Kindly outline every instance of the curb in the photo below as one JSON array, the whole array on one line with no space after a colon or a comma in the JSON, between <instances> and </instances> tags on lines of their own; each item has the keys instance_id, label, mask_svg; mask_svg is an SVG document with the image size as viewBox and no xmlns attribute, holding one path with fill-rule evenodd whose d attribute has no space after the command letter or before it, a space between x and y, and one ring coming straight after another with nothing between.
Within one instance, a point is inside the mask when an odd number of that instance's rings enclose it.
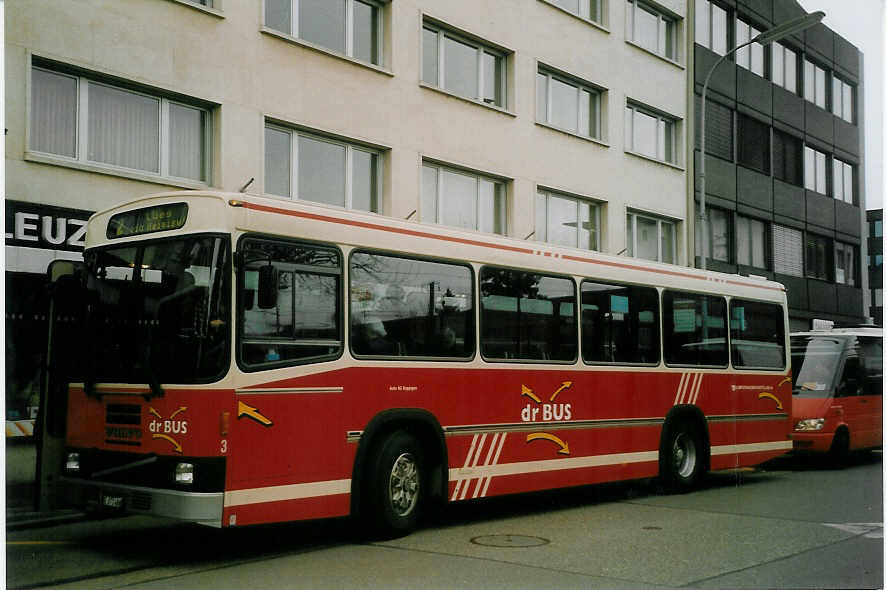
<instances>
[{"instance_id":1,"label":"curb","mask_svg":"<svg viewBox=\"0 0 886 590\"><path fill-rule=\"evenodd\" d=\"M86 519L87 513L71 510L64 510L45 513L37 512L27 512L11 514L6 514L6 531L12 531L45 527L74 522Z\"/></svg>"}]
</instances>

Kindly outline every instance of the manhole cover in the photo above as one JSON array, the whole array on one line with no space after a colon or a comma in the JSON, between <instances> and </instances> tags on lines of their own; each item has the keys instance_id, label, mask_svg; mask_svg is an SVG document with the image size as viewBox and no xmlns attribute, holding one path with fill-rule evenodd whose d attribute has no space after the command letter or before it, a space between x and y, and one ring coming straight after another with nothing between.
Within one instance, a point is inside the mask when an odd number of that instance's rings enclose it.
<instances>
[{"instance_id":1,"label":"manhole cover","mask_svg":"<svg viewBox=\"0 0 886 590\"><path fill-rule=\"evenodd\" d=\"M545 545L551 542L547 539L535 536L519 535L497 534L499 535L488 535L475 537L471 539L471 543L484 546L503 547L531 547Z\"/></svg>"}]
</instances>

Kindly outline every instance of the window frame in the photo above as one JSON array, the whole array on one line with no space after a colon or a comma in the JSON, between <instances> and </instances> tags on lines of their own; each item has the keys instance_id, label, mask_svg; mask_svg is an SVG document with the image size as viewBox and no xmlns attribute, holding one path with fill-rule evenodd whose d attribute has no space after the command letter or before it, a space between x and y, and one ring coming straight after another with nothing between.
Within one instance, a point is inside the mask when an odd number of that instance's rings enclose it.
<instances>
[{"instance_id":1,"label":"window frame","mask_svg":"<svg viewBox=\"0 0 886 590\"><path fill-rule=\"evenodd\" d=\"M608 0L579 0L579 11L575 12L563 6L556 0L541 0L541 1L567 13L573 16L597 26L604 27L604 8L603 3ZM596 6L596 11L593 10Z\"/></svg>"},{"instance_id":2,"label":"window frame","mask_svg":"<svg viewBox=\"0 0 886 590\"><path fill-rule=\"evenodd\" d=\"M831 168L832 180L831 185L834 199L853 205L857 204L855 198L856 193L855 186L856 169L855 165L835 157L830 158L832 163ZM840 171L838 175L838 168Z\"/></svg>"},{"instance_id":3,"label":"window frame","mask_svg":"<svg viewBox=\"0 0 886 590\"><path fill-rule=\"evenodd\" d=\"M850 243L833 240L834 252L834 281L839 285L844 285L852 287L859 287L858 277L859 273L858 255L859 247ZM840 260L844 263L843 269L844 277L842 281L838 278Z\"/></svg>"},{"instance_id":4,"label":"window frame","mask_svg":"<svg viewBox=\"0 0 886 590\"><path fill-rule=\"evenodd\" d=\"M663 345L662 350L662 361L666 367L694 367L708 369L724 369L730 367L730 352L731 346L729 324L729 310L727 297L723 295L672 288L663 288L660 293L660 314L662 326L661 333ZM717 364L673 363L668 361L668 351L670 350L668 334L674 333L668 330L669 325L667 321L666 305L669 295L672 299L678 295L718 299L722 301L724 316L724 348L725 364ZM696 324L693 333L699 328Z\"/></svg>"},{"instance_id":5,"label":"window frame","mask_svg":"<svg viewBox=\"0 0 886 590\"><path fill-rule=\"evenodd\" d=\"M637 240L637 218L639 217L656 222L656 229L657 259L651 261L667 264L678 264L677 229L677 221L632 209L627 209L626 216L631 218L631 221L627 222L626 234L631 240L626 246L626 252L628 256L641 260L651 260L634 255L638 248ZM673 262L668 262L664 261L662 255L662 228L663 224L667 224L670 228L672 236L672 252Z\"/></svg>"},{"instance_id":6,"label":"window frame","mask_svg":"<svg viewBox=\"0 0 886 590\"><path fill-rule=\"evenodd\" d=\"M625 151L640 157L674 166L679 166L678 143L678 118L657 111L649 107L628 99L625 106ZM636 112L655 119L656 119L656 155L654 156L638 151L635 147L635 122ZM667 145L667 128L671 130L670 146ZM672 159L666 159L667 148L670 147Z\"/></svg>"},{"instance_id":7,"label":"window frame","mask_svg":"<svg viewBox=\"0 0 886 590\"><path fill-rule=\"evenodd\" d=\"M696 4L695 42L720 56L725 55L731 45L729 23L731 16L731 10L722 6L711 0L695 0ZM714 46L715 37L714 33L715 27L714 17L715 9L723 12L724 24L724 37L722 40L722 51L717 43L717 47ZM704 39L698 35L699 29L705 22L707 26ZM698 17L701 11L700 6L706 14L705 21Z\"/></svg>"},{"instance_id":8,"label":"window frame","mask_svg":"<svg viewBox=\"0 0 886 590\"><path fill-rule=\"evenodd\" d=\"M423 223L432 223L447 227L459 229L472 229L446 224L443 220L443 212L445 199L443 190L444 186L442 170L466 176L473 176L477 181L477 191L475 195L475 213L478 226L471 230L494 235L508 236L508 221L509 209L507 189L509 180L504 178L487 174L473 170L449 165L430 159L424 159L421 163L422 174L425 167L436 169L435 202L434 221L427 221L426 212L420 210L419 217ZM481 218L480 201L480 180L485 180L501 187L500 189L502 210L501 215L502 232L486 232L479 228ZM495 223L495 205L493 201L493 228ZM425 195L421 194L420 199L420 205L424 203ZM421 182L421 190L423 191L425 183Z\"/></svg>"},{"instance_id":9,"label":"window frame","mask_svg":"<svg viewBox=\"0 0 886 590\"><path fill-rule=\"evenodd\" d=\"M799 52L777 41L770 44L770 78L772 83L794 94L798 93ZM789 83L788 65L793 60L793 72L792 83ZM777 77L775 71L779 71L776 67L776 61L781 63L780 69L781 75ZM793 56L792 60L789 56Z\"/></svg>"},{"instance_id":10,"label":"window frame","mask_svg":"<svg viewBox=\"0 0 886 590\"><path fill-rule=\"evenodd\" d=\"M539 63L537 68L536 79L536 86L540 82L539 78L543 76L545 80L545 120L539 120L538 117L541 105L536 104L536 122L542 125L577 136L603 142L603 100L606 90L598 86ZM575 115L575 129L558 126L553 121L554 106L552 98L553 94L552 80L556 80L563 84L577 88L579 99ZM580 130L582 116L581 97L583 92L587 92L590 96L588 119L589 125L597 132L585 134ZM540 93L536 87L536 102Z\"/></svg>"},{"instance_id":11,"label":"window frame","mask_svg":"<svg viewBox=\"0 0 886 590\"><path fill-rule=\"evenodd\" d=\"M289 31L283 31L267 23L267 0L262 0L262 27L277 34L296 40L311 47L358 62L381 68L385 67L384 50L385 33L383 12L386 3L380 0L340 0L345 3L344 30L344 51L308 40L300 36L299 25L299 14L300 0L289 0L290 16ZM355 17L354 4L359 2L375 8L376 16L374 25L376 38L374 50L377 56L377 61L368 61L354 55L355 35Z\"/></svg>"},{"instance_id":12,"label":"window frame","mask_svg":"<svg viewBox=\"0 0 886 590\"><path fill-rule=\"evenodd\" d=\"M854 119L856 110L855 106L856 86L836 75L832 73L831 78L831 112L836 116L851 124L855 123ZM847 89L849 94L848 107L846 97ZM836 112L839 104L840 112ZM836 97L839 96L839 101Z\"/></svg>"},{"instance_id":13,"label":"window frame","mask_svg":"<svg viewBox=\"0 0 886 590\"><path fill-rule=\"evenodd\" d=\"M662 320L661 291L654 286L642 284L622 283L614 281L582 277L578 282L578 299L579 313L578 322L580 326L579 339L581 345L579 355L583 364L590 366L659 366L662 362L663 357L662 344ZM654 342L656 346L657 358L654 362L599 361L589 360L585 355L584 336L585 332L582 303L583 287L585 283L589 284L600 285L629 289L649 290L655 293L655 315L653 323L656 332Z\"/></svg>"},{"instance_id":14,"label":"window frame","mask_svg":"<svg viewBox=\"0 0 886 590\"><path fill-rule=\"evenodd\" d=\"M736 164L767 176L771 175L771 161L772 127L766 123L748 115L739 112L736 116ZM756 131L765 131L765 142L757 142L753 136L748 140L746 136ZM753 155L762 153L761 167L754 162Z\"/></svg>"},{"instance_id":15,"label":"window frame","mask_svg":"<svg viewBox=\"0 0 886 590\"><path fill-rule=\"evenodd\" d=\"M420 83L440 91L495 109L507 111L511 93L507 83L508 77L509 56L512 52L470 35L457 31L435 20L426 17L422 19L421 27L422 31L421 36ZM475 49L477 64L477 91L480 96L474 97L462 94L446 86L446 61L445 57L446 49L445 44L447 38ZM499 82L501 90L501 100L500 104L493 99L488 99L483 96L486 81L483 55L489 55L500 61L501 69ZM433 82L425 80L424 63L425 42L423 38L425 30L436 34L436 53L435 60L437 79Z\"/></svg>"},{"instance_id":16,"label":"window frame","mask_svg":"<svg viewBox=\"0 0 886 590\"><path fill-rule=\"evenodd\" d=\"M455 362L463 363L472 361L477 357L479 349L478 335L479 317L478 274L474 266L467 262L400 252L395 252L372 248L361 248L353 248L348 254L346 263L348 274L346 297L346 304L348 312L347 333L347 349L352 357L359 360L387 360L410 361ZM352 301L353 274L351 270L352 259L355 254L365 254L414 261L454 266L468 269L472 308L470 312L473 343L472 349L469 355L464 357L391 355L373 355L359 354L355 352L352 345L353 341L352 309L351 305Z\"/></svg>"},{"instance_id":17,"label":"window frame","mask_svg":"<svg viewBox=\"0 0 886 590\"><path fill-rule=\"evenodd\" d=\"M346 348L345 315L344 309L346 295L344 266L346 262L344 255L340 248L335 244L309 240L294 239L254 232L242 234L237 241L237 253L246 252L245 243L249 241L266 242L323 249L335 252L339 258L338 273L327 271L314 273L338 277L338 302L337 319L340 345L336 353L299 359L272 361L259 364L247 363L242 354L242 346L245 339L245 310L242 293L245 288L245 279L246 263L237 264L235 281L236 289L235 305L236 313L236 330L235 357L237 365L242 372L249 373L271 370L285 367L312 364L336 360L342 357ZM295 316L293 316L293 329L295 326ZM292 341L298 340L293 337L288 339Z\"/></svg>"},{"instance_id":18,"label":"window frame","mask_svg":"<svg viewBox=\"0 0 886 590\"><path fill-rule=\"evenodd\" d=\"M766 270L770 270L772 266L771 245L771 234L770 223L764 220L739 214L735 214L735 261L737 265ZM753 244L755 243L753 227L755 222L761 224L763 229L763 266L754 265ZM739 244L740 225L740 220L747 220L747 234L748 244L751 246L749 250L750 258L749 262L742 262Z\"/></svg>"},{"instance_id":19,"label":"window frame","mask_svg":"<svg viewBox=\"0 0 886 590\"><path fill-rule=\"evenodd\" d=\"M588 204L590 211L590 216L594 222L595 232L589 232L592 240L591 246L587 248L579 244L580 233L576 230L576 245L566 246L591 251L601 251L602 233L600 224L602 203L582 197L572 195L558 191L544 188L539 186L536 190L535 203L535 230L534 235L535 241L553 245L561 245L548 240L550 216L550 203L551 197L574 202L576 209L576 224L578 224L580 215L580 208L582 204ZM545 209L544 216L545 227L544 235L540 237L538 216L540 197L544 200Z\"/></svg>"},{"instance_id":20,"label":"window frame","mask_svg":"<svg viewBox=\"0 0 886 590\"><path fill-rule=\"evenodd\" d=\"M264 174L265 194L270 197L287 199L293 201L302 201L321 205L341 207L348 210L360 211L381 214L383 209L383 201L384 197L383 188L383 175L385 163L384 150L358 143L352 142L346 139L276 122L272 120L265 120L264 129L266 134L268 129L279 132L289 134L289 154L290 158L289 195L279 195L267 191L267 157L266 144L263 140L263 159L265 163ZM345 148L345 169L344 174L345 186L344 205L334 205L302 198L298 195L299 169L299 159L298 139L303 136L312 140L325 142ZM353 208L354 190L354 150L376 156L375 172L376 180L374 190L376 191L377 211Z\"/></svg>"},{"instance_id":21,"label":"window frame","mask_svg":"<svg viewBox=\"0 0 886 590\"><path fill-rule=\"evenodd\" d=\"M774 223L771 223L772 238L772 267L774 273L795 277L802 278L806 277L805 268L805 241L803 231L793 227ZM780 231L787 237L791 237L796 243L798 240L798 259L787 261L793 264L786 264L782 263L780 258L776 256L776 252L786 253L787 248L779 248L776 232ZM799 266L799 272L787 272L790 266Z\"/></svg>"},{"instance_id":22,"label":"window frame","mask_svg":"<svg viewBox=\"0 0 886 590\"><path fill-rule=\"evenodd\" d=\"M755 42L740 49L733 54L735 64L765 79L766 77L766 68L765 47ZM734 20L733 46L737 46L753 39L762 32L752 24L743 18L736 15ZM759 68L758 72L755 68Z\"/></svg>"},{"instance_id":23,"label":"window frame","mask_svg":"<svg viewBox=\"0 0 886 590\"><path fill-rule=\"evenodd\" d=\"M809 145L807 143L804 147L803 185L805 189L827 196L833 196L830 190L831 184L831 173L828 169L829 154L821 151ZM810 162L812 166L812 179L808 178L810 169ZM821 187L819 180L823 180L825 186ZM823 179L818 175L823 173ZM822 164L822 157L824 160Z\"/></svg>"},{"instance_id":24,"label":"window frame","mask_svg":"<svg viewBox=\"0 0 886 590\"><path fill-rule=\"evenodd\" d=\"M677 64L680 57L679 49L680 45L678 38L679 28L678 23L680 19L664 10L656 5L644 0L626 0L625 26L626 36L626 41L648 52ZM656 48L652 49L643 44L637 37L637 10L644 10L656 18ZM668 31L672 35L668 43ZM661 37L664 29L664 38Z\"/></svg>"},{"instance_id":25,"label":"window frame","mask_svg":"<svg viewBox=\"0 0 886 590\"><path fill-rule=\"evenodd\" d=\"M787 367L787 358L788 360L787 347L789 336L785 330L785 310L783 306L777 303L770 301L763 301L751 299L744 297L733 297L727 298L727 320L729 324L728 330L729 336L729 360L730 366L736 370L743 371L770 371L779 372L784 371ZM749 303L764 306L776 308L779 312L780 320L777 324L781 340L778 344L781 346L782 364L778 367L772 367L752 365L736 364L735 359L735 355L736 343L739 339L733 337L732 313L733 307L733 302Z\"/></svg>"},{"instance_id":26,"label":"window frame","mask_svg":"<svg viewBox=\"0 0 886 590\"><path fill-rule=\"evenodd\" d=\"M708 242L707 247L707 260L727 264L737 263L737 251L736 230L734 216L734 212L726 209L708 206L706 209L707 233ZM714 237L713 217L721 215L725 222L726 234L725 238L726 258L714 257ZM703 250L699 247L702 237L702 223L696 223L696 242L698 251L696 256L703 257Z\"/></svg>"},{"instance_id":27,"label":"window frame","mask_svg":"<svg viewBox=\"0 0 886 590\"><path fill-rule=\"evenodd\" d=\"M833 282L836 267L834 241L833 239L806 231L804 237L804 276L808 278Z\"/></svg>"},{"instance_id":28,"label":"window frame","mask_svg":"<svg viewBox=\"0 0 886 590\"><path fill-rule=\"evenodd\" d=\"M477 274L477 283L478 287L476 291L478 320L478 332L479 336L477 346L481 358L487 363L513 363L536 364L578 365L581 357L580 344L581 337L579 309L580 303L580 288L574 276L539 270L523 268L513 268L492 264L484 264L479 267ZM575 355L571 360L565 360L520 358L500 358L487 356L484 352L484 307L482 290L483 272L487 269L534 275L546 278L569 281L572 287L572 301L573 311Z\"/></svg>"},{"instance_id":29,"label":"window frame","mask_svg":"<svg viewBox=\"0 0 886 590\"><path fill-rule=\"evenodd\" d=\"M213 147L212 143L213 107L205 101L143 88L137 84L54 63L34 57L28 71L27 127L26 138L26 159L48 160L53 163L101 171L121 176L142 178L148 181L198 187L205 187L211 185L213 174ZM89 159L89 85L102 86L120 92L156 100L158 104L158 140L157 145L158 167L157 171L118 165ZM70 79L75 82L74 97L74 156L43 151L32 146L33 136L33 114L34 89L32 74L34 70ZM200 160L201 179L171 175L172 159L170 104L200 111L201 117L200 148L202 152Z\"/></svg>"},{"instance_id":30,"label":"window frame","mask_svg":"<svg viewBox=\"0 0 886 590\"><path fill-rule=\"evenodd\" d=\"M803 98L807 101L825 110L829 109L828 101L830 92L827 90L830 86L828 79L830 75L829 70L819 65L804 55L803 62ZM818 91L819 73L821 74L822 79L821 96ZM810 71L813 73L810 78Z\"/></svg>"}]
</instances>

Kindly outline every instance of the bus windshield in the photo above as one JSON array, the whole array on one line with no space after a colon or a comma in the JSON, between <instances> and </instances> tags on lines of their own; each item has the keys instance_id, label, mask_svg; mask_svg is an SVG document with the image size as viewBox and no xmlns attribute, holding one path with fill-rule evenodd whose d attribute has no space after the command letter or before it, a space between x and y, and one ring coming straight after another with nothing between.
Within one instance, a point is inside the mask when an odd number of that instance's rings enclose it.
<instances>
[{"instance_id":1,"label":"bus windshield","mask_svg":"<svg viewBox=\"0 0 886 590\"><path fill-rule=\"evenodd\" d=\"M836 336L793 336L791 340L791 352L793 372L793 394L803 397L831 397L835 386L834 382L846 340L845 338Z\"/></svg>"},{"instance_id":2,"label":"bus windshield","mask_svg":"<svg viewBox=\"0 0 886 590\"><path fill-rule=\"evenodd\" d=\"M96 382L149 383L156 394L160 383L195 383L212 381L222 376L229 362L230 322L230 243L227 237L201 235L175 239L127 243L119 247L88 251L84 255L87 269L86 298L84 380L88 387Z\"/></svg>"}]
</instances>

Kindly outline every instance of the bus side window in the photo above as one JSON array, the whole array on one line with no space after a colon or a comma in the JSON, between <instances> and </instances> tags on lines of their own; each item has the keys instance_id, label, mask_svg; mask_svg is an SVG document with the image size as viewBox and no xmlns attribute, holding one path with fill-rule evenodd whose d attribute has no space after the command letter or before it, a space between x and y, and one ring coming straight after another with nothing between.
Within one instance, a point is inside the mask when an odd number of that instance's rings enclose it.
<instances>
[{"instance_id":1,"label":"bus side window","mask_svg":"<svg viewBox=\"0 0 886 590\"><path fill-rule=\"evenodd\" d=\"M883 391L883 350L881 338L859 337L859 348L865 380L864 391L864 395L882 395Z\"/></svg>"},{"instance_id":2,"label":"bus side window","mask_svg":"<svg viewBox=\"0 0 886 590\"><path fill-rule=\"evenodd\" d=\"M732 363L735 368L748 368L781 369L785 367L786 358L785 353L784 318L781 306L776 304L736 299L731 299L730 304L730 335Z\"/></svg>"},{"instance_id":3,"label":"bus side window","mask_svg":"<svg viewBox=\"0 0 886 590\"><path fill-rule=\"evenodd\" d=\"M481 305L481 352L485 358L505 360L511 359L566 362L575 360L577 355L577 330L575 296L575 285L572 279L485 266L480 273Z\"/></svg>"},{"instance_id":4,"label":"bus side window","mask_svg":"<svg viewBox=\"0 0 886 590\"><path fill-rule=\"evenodd\" d=\"M862 367L858 356L853 355L846 358L842 374L836 393L838 397L845 397L859 395L862 389L863 381Z\"/></svg>"},{"instance_id":5,"label":"bus side window","mask_svg":"<svg viewBox=\"0 0 886 590\"><path fill-rule=\"evenodd\" d=\"M728 361L726 318L726 303L724 297L665 290L662 299L662 308L665 361L667 365L713 366L726 366Z\"/></svg>"}]
</instances>

